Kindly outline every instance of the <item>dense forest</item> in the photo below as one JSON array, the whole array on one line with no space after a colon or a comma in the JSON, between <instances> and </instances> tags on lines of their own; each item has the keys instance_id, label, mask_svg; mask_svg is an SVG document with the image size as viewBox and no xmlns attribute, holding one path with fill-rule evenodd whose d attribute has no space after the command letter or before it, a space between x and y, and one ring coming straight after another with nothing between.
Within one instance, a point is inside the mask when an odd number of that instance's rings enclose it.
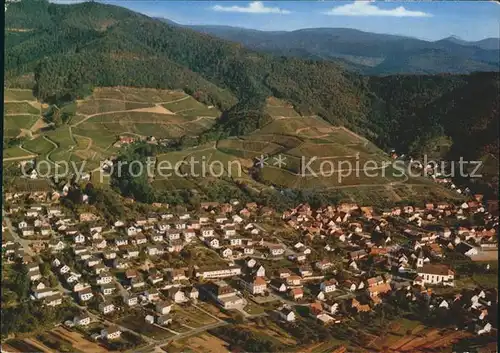
<instances>
[{"instance_id":1,"label":"dense forest","mask_svg":"<svg viewBox=\"0 0 500 353\"><path fill-rule=\"evenodd\" d=\"M120 7L92 2L69 5L60 5L41 0L24 0L10 5L6 14L6 35L5 64L7 85L17 85L22 77L34 75L34 91L38 98L49 103L85 96L91 87L120 85L161 88L180 88L191 94L195 93L200 101L216 106L224 112L220 121L201 138L208 139L249 133L268 121L262 107L266 97L271 96L287 100L303 115L317 114L334 125L342 125L369 138L383 148L395 147L398 151L419 155L439 145L441 140L453 143L448 158L452 159L464 154L468 159L479 159L493 153L498 146L498 72L463 75L399 75L383 77L362 76L344 70L342 66L330 61L309 60L276 56L252 51L240 45L142 15Z\"/></svg>"}]
</instances>

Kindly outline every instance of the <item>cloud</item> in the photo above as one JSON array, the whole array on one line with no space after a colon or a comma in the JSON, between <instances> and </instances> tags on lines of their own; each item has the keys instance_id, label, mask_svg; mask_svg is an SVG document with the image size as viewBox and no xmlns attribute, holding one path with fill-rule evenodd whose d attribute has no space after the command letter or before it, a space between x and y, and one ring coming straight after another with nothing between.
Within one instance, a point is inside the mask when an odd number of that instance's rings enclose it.
<instances>
[{"instance_id":1,"label":"cloud","mask_svg":"<svg viewBox=\"0 0 500 353\"><path fill-rule=\"evenodd\" d=\"M351 16L377 16L400 17L431 17L431 14L419 11L414 11L408 10L402 6L397 7L392 9L382 9L373 4L372 5L372 1L356 1L352 3L335 7L324 13L328 15Z\"/></svg>"},{"instance_id":2,"label":"cloud","mask_svg":"<svg viewBox=\"0 0 500 353\"><path fill-rule=\"evenodd\" d=\"M238 6L226 6L216 5L211 8L215 11L224 12L246 13L259 14L289 14L290 11L276 7L267 7L260 1L255 1L250 3L246 7Z\"/></svg>"}]
</instances>

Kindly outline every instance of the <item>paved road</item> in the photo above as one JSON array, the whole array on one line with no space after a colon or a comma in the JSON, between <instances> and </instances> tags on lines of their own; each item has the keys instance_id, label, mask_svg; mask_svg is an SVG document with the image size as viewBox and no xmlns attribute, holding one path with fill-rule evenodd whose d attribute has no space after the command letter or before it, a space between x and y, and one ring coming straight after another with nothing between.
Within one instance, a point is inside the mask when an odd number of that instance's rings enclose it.
<instances>
[{"instance_id":1,"label":"paved road","mask_svg":"<svg viewBox=\"0 0 500 353\"><path fill-rule=\"evenodd\" d=\"M21 245L25 253L31 256L35 255L34 251L29 246L31 242L28 240L21 238L17 233L17 232L12 225L12 224L4 209L2 209L2 214L7 228L12 235L15 241Z\"/></svg>"}]
</instances>

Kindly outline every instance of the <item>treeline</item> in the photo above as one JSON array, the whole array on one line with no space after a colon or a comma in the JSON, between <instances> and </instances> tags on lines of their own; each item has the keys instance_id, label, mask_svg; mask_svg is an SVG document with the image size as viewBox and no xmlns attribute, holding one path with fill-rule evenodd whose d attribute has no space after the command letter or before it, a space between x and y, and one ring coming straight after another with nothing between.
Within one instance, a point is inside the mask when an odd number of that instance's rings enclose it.
<instances>
[{"instance_id":1,"label":"treeline","mask_svg":"<svg viewBox=\"0 0 500 353\"><path fill-rule=\"evenodd\" d=\"M161 89L183 89L188 93L199 92L198 99L203 103L216 106L223 111L236 103L236 99L230 92L224 91L201 77L177 64L161 57L142 57L142 54L136 54L104 53L96 53L92 55L88 53L78 53L42 60L35 69L35 93L39 99L51 103L72 100L86 96L89 86L116 86L121 85L139 87L151 87Z\"/></svg>"}]
</instances>

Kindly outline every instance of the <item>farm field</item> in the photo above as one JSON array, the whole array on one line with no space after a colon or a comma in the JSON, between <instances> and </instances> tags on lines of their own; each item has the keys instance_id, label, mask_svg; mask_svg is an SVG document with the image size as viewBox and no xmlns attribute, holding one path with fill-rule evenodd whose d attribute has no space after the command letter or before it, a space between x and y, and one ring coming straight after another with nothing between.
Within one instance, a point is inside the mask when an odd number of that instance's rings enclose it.
<instances>
[{"instance_id":1,"label":"farm field","mask_svg":"<svg viewBox=\"0 0 500 353\"><path fill-rule=\"evenodd\" d=\"M161 348L168 353L177 353L184 352L188 351L198 353L216 353L229 352L227 342L224 341L208 333L204 333L199 335L172 342L168 345Z\"/></svg>"},{"instance_id":2,"label":"farm field","mask_svg":"<svg viewBox=\"0 0 500 353\"><path fill-rule=\"evenodd\" d=\"M208 164L221 162L224 166L230 161L238 162L242 167L242 175L236 180L262 185L254 181L248 174L249 170L259 158L265 157L265 164L260 173L263 182L284 188L336 190L346 201L362 198L369 202L373 202L373 197L384 202L399 201L410 194L422 198L426 195L432 194L439 197L453 197L448 189L442 188L423 178L414 178L410 179L393 168L384 165L390 161L388 156L367 140L342 127L334 127L317 117L297 117L297 113L289 112L290 117L275 114L273 121L259 130L245 136L227 138L217 141L215 146L206 145L187 150L172 152L158 156L158 162L167 160L172 164L182 161L189 161L191 157ZM178 178L155 179L154 184L167 189L184 188L193 188L200 183L196 178ZM169 105L170 110L181 109L187 100L183 100ZM294 111L279 101L272 106ZM180 169L185 172L191 171L190 166L183 165ZM279 158L284 158L284 166L277 165ZM200 167L196 165L193 169L198 175L201 171ZM313 174L322 171L327 175L317 177ZM214 173L218 173L220 168L214 168ZM352 170L349 175L345 174L348 170ZM309 165L310 170L303 167Z\"/></svg>"},{"instance_id":3,"label":"farm field","mask_svg":"<svg viewBox=\"0 0 500 353\"><path fill-rule=\"evenodd\" d=\"M5 351L14 352L30 353L33 352L50 353L63 348L72 350L70 352L79 353L87 352L94 353L107 353L111 352L103 346L97 343L88 340L81 334L63 327L58 327L50 331L47 331L35 337L31 337L22 339L15 339L9 340L1 346Z\"/></svg>"},{"instance_id":4,"label":"farm field","mask_svg":"<svg viewBox=\"0 0 500 353\"><path fill-rule=\"evenodd\" d=\"M33 94L33 91L29 89L5 89L4 92L4 100L5 102L12 101L36 101L36 99Z\"/></svg>"},{"instance_id":5,"label":"farm field","mask_svg":"<svg viewBox=\"0 0 500 353\"><path fill-rule=\"evenodd\" d=\"M88 340L81 334L77 332L68 329L64 327L59 327L49 332L53 336L68 343L77 351L84 352L103 353L107 353L110 351L99 344Z\"/></svg>"},{"instance_id":6,"label":"farm field","mask_svg":"<svg viewBox=\"0 0 500 353\"><path fill-rule=\"evenodd\" d=\"M293 106L285 101L279 99L274 97L268 97L266 103L265 112L270 115L280 117L278 116L293 117L300 117L299 113L294 110Z\"/></svg>"},{"instance_id":7,"label":"farm field","mask_svg":"<svg viewBox=\"0 0 500 353\"><path fill-rule=\"evenodd\" d=\"M316 116L302 116L288 103L270 96L264 109L272 121L246 136L231 137L180 151L164 153L157 156L157 165L167 160L173 167L178 162L188 162L192 156L198 164L193 166L183 164L179 169L189 177L175 176L163 177L156 175L153 181L154 187L168 190L195 189L202 191L204 181L189 174L204 174L200 162L205 162L205 173L228 177L243 183L257 192L271 185L283 188L306 189L320 189L338 192L344 200L362 199L372 203L373 198L383 201L400 201L409 197L426 198L423 196L457 198L450 191L422 178L397 177L391 174L392 168L382 168L382 163L389 161L388 156L367 140L344 128L334 126ZM26 102L21 98L34 99L30 91L14 91L5 93L10 100L4 109L12 115L6 117L5 128L6 137L15 137L22 133L28 136L22 147L36 155L38 160L75 162L78 166L85 160L84 171L96 172L101 161L117 154L120 148L114 146L120 136L128 135L141 139L151 136L158 138L175 139L185 136L196 136L210 128L221 114L217 109L203 104L181 91L162 90L126 87L101 87L95 89L91 97L60 107L61 112L71 115L62 126L37 135L35 130L42 128L39 123L40 104L35 101ZM259 174L260 179L254 180L249 174L255 175L256 170L252 168L260 157L265 157L265 163ZM10 158L24 156L16 147L6 153ZM327 176L317 177L311 175L322 170ZM352 168L351 175L344 175L345 168ZM283 165L276 165L281 158ZM163 169L169 165L162 163ZM38 126L33 130L33 124Z\"/></svg>"},{"instance_id":8,"label":"farm field","mask_svg":"<svg viewBox=\"0 0 500 353\"><path fill-rule=\"evenodd\" d=\"M174 138L186 135L194 135L200 133L206 129L206 118L186 117L170 114L164 114L147 112L129 111L123 111L125 112L106 113L91 116L86 120L82 120L78 123L74 125L82 129L103 129L108 131L116 136L127 132L143 136L154 136L158 138Z\"/></svg>"},{"instance_id":9,"label":"farm field","mask_svg":"<svg viewBox=\"0 0 500 353\"><path fill-rule=\"evenodd\" d=\"M8 340L5 344L2 344L2 351L16 352L27 353L40 351L40 347L33 345L33 343L30 343L25 340L17 339L10 339L12 340ZM47 351L43 351L42 353L49 352Z\"/></svg>"},{"instance_id":10,"label":"farm field","mask_svg":"<svg viewBox=\"0 0 500 353\"><path fill-rule=\"evenodd\" d=\"M37 155L39 160L58 161L73 161L79 163L86 161L85 170L92 171L99 167L100 161L117 153L118 149L113 146L120 135L130 135L140 138L151 136L158 138L179 138L185 135L197 135L211 127L220 113L217 109L208 107L181 91L177 91L123 87L103 87L95 89L92 95L74 103L63 105L60 109L60 114L69 114L70 118L65 120L63 125L54 130L50 130L34 136L29 130L35 123L37 129L43 128L38 124L41 105L34 98L30 90L6 90L4 111L7 115L4 122L5 128L4 136L12 138L29 132L28 139L23 143L23 147ZM21 154L20 150L14 149L8 153L10 158ZM174 112L162 106L171 104Z\"/></svg>"},{"instance_id":11,"label":"farm field","mask_svg":"<svg viewBox=\"0 0 500 353\"><path fill-rule=\"evenodd\" d=\"M9 148L3 150L3 158L6 159L10 158L11 159L18 158L20 159L24 157L27 159L32 158L33 155L17 146Z\"/></svg>"},{"instance_id":12,"label":"farm field","mask_svg":"<svg viewBox=\"0 0 500 353\"><path fill-rule=\"evenodd\" d=\"M214 108L210 108L199 102L191 96L185 96L174 101L167 103L162 104L163 107L176 114L186 116L206 116L215 118L220 116L220 111Z\"/></svg>"},{"instance_id":13,"label":"farm field","mask_svg":"<svg viewBox=\"0 0 500 353\"><path fill-rule=\"evenodd\" d=\"M99 87L95 88L93 93L92 98L97 99L112 99L124 101L154 103L170 102L187 96L184 92L180 91L161 90L159 89L142 88L126 87L121 86L119 87Z\"/></svg>"},{"instance_id":14,"label":"farm field","mask_svg":"<svg viewBox=\"0 0 500 353\"><path fill-rule=\"evenodd\" d=\"M153 107L155 105L147 103L131 102L115 100L99 99L91 99L87 100L79 101L76 109L76 113L80 115L91 115L115 111L122 111L138 109L143 108Z\"/></svg>"},{"instance_id":15,"label":"farm field","mask_svg":"<svg viewBox=\"0 0 500 353\"><path fill-rule=\"evenodd\" d=\"M385 169L382 164L390 159L380 150L363 138L342 127L335 127L318 117L302 117L289 105L271 96L267 101L266 111L274 117L273 121L247 136L222 140L217 142L217 149L225 154L234 156L250 165L257 160L265 157L265 162L260 174L263 180L271 184L285 188L297 188L301 189L320 188L324 189L340 187L347 187L379 185L404 182L404 175L399 178L393 176L390 169ZM322 172L327 175L319 178L313 175ZM347 169L351 170L351 175L345 175ZM279 164L280 159L284 164Z\"/></svg>"},{"instance_id":16,"label":"farm field","mask_svg":"<svg viewBox=\"0 0 500 353\"><path fill-rule=\"evenodd\" d=\"M6 89L4 95L4 121L3 138L13 138L27 134L29 131L40 117L41 110L41 106L33 95L31 90L18 90Z\"/></svg>"},{"instance_id":17,"label":"farm field","mask_svg":"<svg viewBox=\"0 0 500 353\"><path fill-rule=\"evenodd\" d=\"M209 108L182 92L176 91L120 87L108 88L97 88L91 97L78 102L76 110L76 116L70 121L75 133L96 140L96 144L101 148L105 149L115 142L119 135L128 133L140 137L154 136L158 138L177 138L187 135L196 135L204 131L213 125L215 117L219 116L220 112Z\"/></svg>"},{"instance_id":18,"label":"farm field","mask_svg":"<svg viewBox=\"0 0 500 353\"><path fill-rule=\"evenodd\" d=\"M38 136L37 138L30 140L27 141L23 143L23 147L28 150L40 155L45 155L56 148L52 143L47 140L42 136Z\"/></svg>"},{"instance_id":19,"label":"farm field","mask_svg":"<svg viewBox=\"0 0 500 353\"><path fill-rule=\"evenodd\" d=\"M32 127L39 118L39 115L34 115L25 114L21 115L4 115L4 138L15 137L21 134L22 130L28 130L32 128Z\"/></svg>"},{"instance_id":20,"label":"farm field","mask_svg":"<svg viewBox=\"0 0 500 353\"><path fill-rule=\"evenodd\" d=\"M4 102L4 114L9 114L7 115L16 114L31 114L36 115L40 114L40 109L36 108L31 104L27 102Z\"/></svg>"},{"instance_id":21,"label":"farm field","mask_svg":"<svg viewBox=\"0 0 500 353\"><path fill-rule=\"evenodd\" d=\"M173 313L173 318L181 324L184 324L190 327L196 328L211 324L218 322L215 319L198 309L192 306L186 306L184 307L176 306Z\"/></svg>"},{"instance_id":22,"label":"farm field","mask_svg":"<svg viewBox=\"0 0 500 353\"><path fill-rule=\"evenodd\" d=\"M47 159L55 163L63 161L69 161L71 158L71 151L75 146L76 144L71 134L69 127L62 127L56 130L53 130L45 134L46 139L47 139L58 147L52 151L47 155Z\"/></svg>"}]
</instances>

